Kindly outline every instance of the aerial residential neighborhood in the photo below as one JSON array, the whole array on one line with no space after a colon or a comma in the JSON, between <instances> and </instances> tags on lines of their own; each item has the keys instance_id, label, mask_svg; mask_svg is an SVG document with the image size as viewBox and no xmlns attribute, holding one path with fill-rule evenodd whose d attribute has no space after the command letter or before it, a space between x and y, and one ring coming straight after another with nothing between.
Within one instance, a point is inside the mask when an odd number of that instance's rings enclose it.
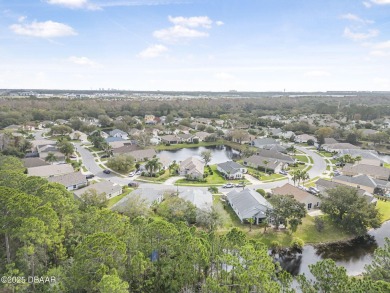
<instances>
[{"instance_id":1,"label":"aerial residential neighborhood","mask_svg":"<svg viewBox=\"0 0 390 293\"><path fill-rule=\"evenodd\" d=\"M390 293L390 0L328 1L142 0L13 0L0 3L0 293L373 293Z\"/></svg>"}]
</instances>

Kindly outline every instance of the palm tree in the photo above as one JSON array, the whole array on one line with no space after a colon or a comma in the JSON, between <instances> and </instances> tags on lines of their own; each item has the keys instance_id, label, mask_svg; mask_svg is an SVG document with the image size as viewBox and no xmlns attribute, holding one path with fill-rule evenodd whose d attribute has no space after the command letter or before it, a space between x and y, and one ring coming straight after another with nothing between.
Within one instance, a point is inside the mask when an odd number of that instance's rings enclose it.
<instances>
[{"instance_id":1,"label":"palm tree","mask_svg":"<svg viewBox=\"0 0 390 293\"><path fill-rule=\"evenodd\" d=\"M294 145L291 145L288 149L287 147L287 151L288 151L294 155L295 155L297 150Z\"/></svg>"},{"instance_id":2,"label":"palm tree","mask_svg":"<svg viewBox=\"0 0 390 293\"><path fill-rule=\"evenodd\" d=\"M310 178L310 177L307 171L301 170L300 173L300 178L303 182L303 183Z\"/></svg>"},{"instance_id":3,"label":"palm tree","mask_svg":"<svg viewBox=\"0 0 390 293\"><path fill-rule=\"evenodd\" d=\"M54 162L58 161L58 160L54 153L49 152L45 159L45 161L50 163L52 164Z\"/></svg>"},{"instance_id":4,"label":"palm tree","mask_svg":"<svg viewBox=\"0 0 390 293\"><path fill-rule=\"evenodd\" d=\"M103 143L101 147L105 154L109 157L113 155L113 150L112 146L107 143Z\"/></svg>"},{"instance_id":5,"label":"palm tree","mask_svg":"<svg viewBox=\"0 0 390 293\"><path fill-rule=\"evenodd\" d=\"M294 181L294 186L296 183L297 180L299 184L300 176L300 170L293 170L295 171L291 172L293 183Z\"/></svg>"},{"instance_id":6,"label":"palm tree","mask_svg":"<svg viewBox=\"0 0 390 293\"><path fill-rule=\"evenodd\" d=\"M248 218L247 221L249 222L250 226L250 231L252 231L252 225L254 224L255 220L252 218Z\"/></svg>"},{"instance_id":7,"label":"palm tree","mask_svg":"<svg viewBox=\"0 0 390 293\"><path fill-rule=\"evenodd\" d=\"M158 158L154 158L154 159L148 161L145 165L146 170L152 175L154 175L156 171L159 171L162 167L162 165L161 161L160 163Z\"/></svg>"}]
</instances>

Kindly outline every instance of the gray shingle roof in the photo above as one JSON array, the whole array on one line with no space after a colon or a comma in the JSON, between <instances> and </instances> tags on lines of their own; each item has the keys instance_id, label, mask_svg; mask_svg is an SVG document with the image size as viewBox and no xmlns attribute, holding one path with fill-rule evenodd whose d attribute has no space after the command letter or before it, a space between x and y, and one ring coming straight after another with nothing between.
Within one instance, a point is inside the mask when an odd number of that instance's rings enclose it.
<instances>
[{"instance_id":1,"label":"gray shingle roof","mask_svg":"<svg viewBox=\"0 0 390 293\"><path fill-rule=\"evenodd\" d=\"M43 166L51 165L50 164L40 158L25 158L23 159L22 159L24 166L24 167L29 168Z\"/></svg>"},{"instance_id":2,"label":"gray shingle roof","mask_svg":"<svg viewBox=\"0 0 390 293\"><path fill-rule=\"evenodd\" d=\"M86 184L87 183L86 176L84 175L80 172L75 172L67 174L66 174L53 177L49 177L48 180L50 182L55 182L63 185L66 187L70 186L84 183Z\"/></svg>"},{"instance_id":3,"label":"gray shingle roof","mask_svg":"<svg viewBox=\"0 0 390 293\"><path fill-rule=\"evenodd\" d=\"M237 216L242 220L254 217L265 218L267 210L272 208L271 204L264 198L254 190L247 188L240 192L232 191L227 194L227 198L229 202L233 207L233 209L238 211L239 213Z\"/></svg>"},{"instance_id":4,"label":"gray shingle roof","mask_svg":"<svg viewBox=\"0 0 390 293\"><path fill-rule=\"evenodd\" d=\"M296 161L291 157L289 156L279 152L272 150L267 150L263 149L258 151L257 150L257 155L267 158L273 158L278 160L282 162L289 163L293 163Z\"/></svg>"},{"instance_id":5,"label":"gray shingle roof","mask_svg":"<svg viewBox=\"0 0 390 293\"><path fill-rule=\"evenodd\" d=\"M104 193L107 195L114 193L115 193L122 190L122 188L121 186L108 181L102 181L97 183L96 183L83 188L76 191L74 191L74 194L79 197L84 193L93 189L95 189L99 194Z\"/></svg>"},{"instance_id":6,"label":"gray shingle roof","mask_svg":"<svg viewBox=\"0 0 390 293\"><path fill-rule=\"evenodd\" d=\"M241 165L233 161L226 161L228 162L221 163L217 165L217 166L223 170L228 174L233 174L240 170L240 169L244 168L246 168Z\"/></svg>"}]
</instances>

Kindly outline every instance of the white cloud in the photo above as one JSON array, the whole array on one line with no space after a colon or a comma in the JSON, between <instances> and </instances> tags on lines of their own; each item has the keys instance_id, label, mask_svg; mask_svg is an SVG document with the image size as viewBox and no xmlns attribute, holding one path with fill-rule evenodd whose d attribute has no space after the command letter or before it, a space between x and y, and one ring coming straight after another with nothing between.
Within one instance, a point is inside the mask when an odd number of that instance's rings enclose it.
<instances>
[{"instance_id":1,"label":"white cloud","mask_svg":"<svg viewBox=\"0 0 390 293\"><path fill-rule=\"evenodd\" d=\"M369 8L373 5L369 2L364 1L364 2L361 3L367 8Z\"/></svg>"},{"instance_id":2,"label":"white cloud","mask_svg":"<svg viewBox=\"0 0 390 293\"><path fill-rule=\"evenodd\" d=\"M383 57L390 56L390 39L389 41L381 42L379 43L369 44L367 45L371 48L370 55L372 56L379 57Z\"/></svg>"},{"instance_id":3,"label":"white cloud","mask_svg":"<svg viewBox=\"0 0 390 293\"><path fill-rule=\"evenodd\" d=\"M372 3L379 5L388 5L390 4L390 0L371 0Z\"/></svg>"},{"instance_id":4,"label":"white cloud","mask_svg":"<svg viewBox=\"0 0 390 293\"><path fill-rule=\"evenodd\" d=\"M341 18L344 19L357 22L367 24L373 23L373 21L360 18L359 16L349 13L347 14L341 15Z\"/></svg>"},{"instance_id":5,"label":"white cloud","mask_svg":"<svg viewBox=\"0 0 390 293\"><path fill-rule=\"evenodd\" d=\"M179 39L186 39L197 38L206 37L210 35L208 33L178 25L174 26L166 29L158 30L153 33L153 36L157 38L158 39L166 41L175 41Z\"/></svg>"},{"instance_id":6,"label":"white cloud","mask_svg":"<svg viewBox=\"0 0 390 293\"><path fill-rule=\"evenodd\" d=\"M72 56L67 59L67 60L72 63L79 65L92 66L97 66L98 64L94 61L86 57L80 57Z\"/></svg>"},{"instance_id":7,"label":"white cloud","mask_svg":"<svg viewBox=\"0 0 390 293\"><path fill-rule=\"evenodd\" d=\"M354 32L348 27L347 26L344 30L344 37L348 38L354 41L361 41L375 37L379 35L379 31L374 29L367 30L367 32Z\"/></svg>"},{"instance_id":8,"label":"white cloud","mask_svg":"<svg viewBox=\"0 0 390 293\"><path fill-rule=\"evenodd\" d=\"M312 70L314 71L309 71L304 73L304 76L309 77L326 77L332 75L329 72L321 70Z\"/></svg>"},{"instance_id":9,"label":"white cloud","mask_svg":"<svg viewBox=\"0 0 390 293\"><path fill-rule=\"evenodd\" d=\"M14 24L9 27L15 33L21 35L36 37L46 38L61 37L68 36L77 35L77 32L71 27L65 24L51 21L40 22L34 21L30 23Z\"/></svg>"},{"instance_id":10,"label":"white cloud","mask_svg":"<svg viewBox=\"0 0 390 293\"><path fill-rule=\"evenodd\" d=\"M168 48L162 45L154 45L147 48L138 54L139 57L144 58L155 58L159 56L163 53L169 50L168 49Z\"/></svg>"},{"instance_id":11,"label":"white cloud","mask_svg":"<svg viewBox=\"0 0 390 293\"><path fill-rule=\"evenodd\" d=\"M180 17L173 17L169 16L168 18L170 22L177 26L192 27L192 28L197 27L211 28L211 26L213 22L209 17L205 16L189 17L187 18L179 16Z\"/></svg>"},{"instance_id":12,"label":"white cloud","mask_svg":"<svg viewBox=\"0 0 390 293\"><path fill-rule=\"evenodd\" d=\"M22 16L18 17L18 22L23 22L28 18L25 16Z\"/></svg>"},{"instance_id":13,"label":"white cloud","mask_svg":"<svg viewBox=\"0 0 390 293\"><path fill-rule=\"evenodd\" d=\"M213 22L208 16L183 17L181 16L175 17L169 16L168 19L174 25L168 28L154 31L153 36L158 39L165 41L176 41L179 39L189 39L194 38L209 37L209 32L200 29L211 29ZM221 25L224 23L221 21L217 21L215 25Z\"/></svg>"},{"instance_id":14,"label":"white cloud","mask_svg":"<svg viewBox=\"0 0 390 293\"><path fill-rule=\"evenodd\" d=\"M85 0L47 0L47 3L54 5L59 5L71 8L80 8L84 7L87 3L89 1Z\"/></svg>"},{"instance_id":15,"label":"white cloud","mask_svg":"<svg viewBox=\"0 0 390 293\"><path fill-rule=\"evenodd\" d=\"M225 25L224 24L224 22L220 21L216 21L216 25L219 26Z\"/></svg>"},{"instance_id":16,"label":"white cloud","mask_svg":"<svg viewBox=\"0 0 390 293\"><path fill-rule=\"evenodd\" d=\"M98 10L100 9L99 5L98 5L91 3L87 0L47 0L45 1L49 4L56 5L58 5L66 7L73 9L79 9L84 8L94 10Z\"/></svg>"}]
</instances>

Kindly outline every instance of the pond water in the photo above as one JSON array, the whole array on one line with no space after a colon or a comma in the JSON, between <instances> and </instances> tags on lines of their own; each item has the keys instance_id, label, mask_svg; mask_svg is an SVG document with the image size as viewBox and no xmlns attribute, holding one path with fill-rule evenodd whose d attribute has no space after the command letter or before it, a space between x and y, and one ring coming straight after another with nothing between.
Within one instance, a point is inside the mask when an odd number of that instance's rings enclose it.
<instances>
[{"instance_id":1,"label":"pond water","mask_svg":"<svg viewBox=\"0 0 390 293\"><path fill-rule=\"evenodd\" d=\"M293 257L286 257L282 259L278 259L282 267L293 275L301 274L304 273L307 277L311 278L312 276L309 271L309 265L314 264L319 261L328 258L333 259L337 265L345 267L348 275L360 275L364 270L364 266L371 263L373 253L378 246L383 246L385 237L390 237L390 221L383 224L379 229L369 231L366 236L359 237L347 242L324 245L314 247L309 245L305 246L302 253Z\"/></svg>"},{"instance_id":2,"label":"pond water","mask_svg":"<svg viewBox=\"0 0 390 293\"><path fill-rule=\"evenodd\" d=\"M183 161L188 158L193 156L197 157L201 159L201 153L206 150L210 150L212 154L211 160L210 164L217 164L225 162L231 160L239 155L238 151L232 149L231 147L221 145L219 146L198 147L190 148L186 148L175 150L168 150L160 151L158 155L166 157L173 161L179 162Z\"/></svg>"}]
</instances>

